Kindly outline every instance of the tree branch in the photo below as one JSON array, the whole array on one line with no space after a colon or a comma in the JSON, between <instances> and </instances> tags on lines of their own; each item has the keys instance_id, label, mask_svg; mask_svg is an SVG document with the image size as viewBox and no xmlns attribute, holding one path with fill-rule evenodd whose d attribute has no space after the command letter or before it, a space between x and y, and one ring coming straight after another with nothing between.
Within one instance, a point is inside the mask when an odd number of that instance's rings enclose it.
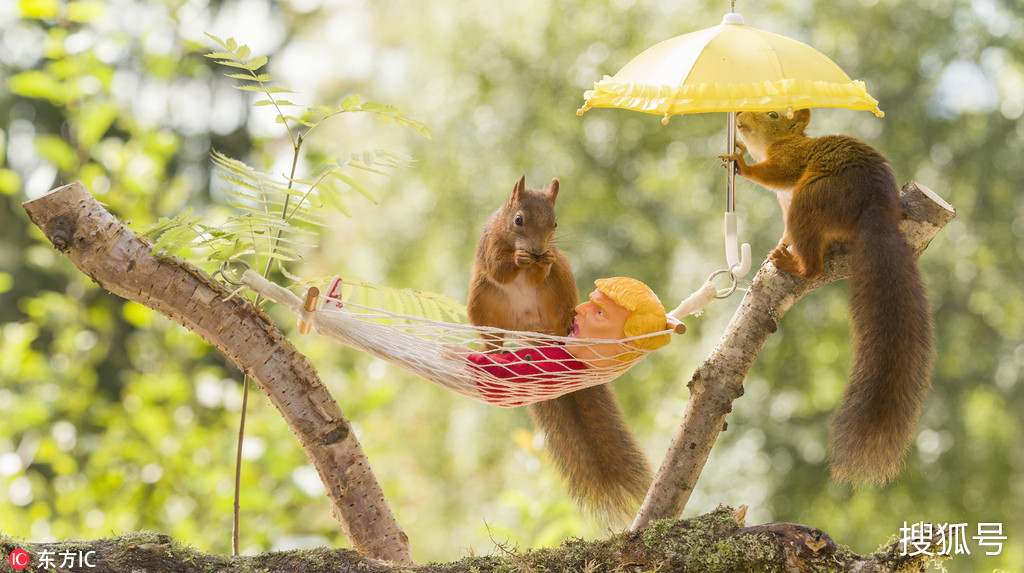
<instances>
[{"instance_id":1,"label":"tree branch","mask_svg":"<svg viewBox=\"0 0 1024 573\"><path fill-rule=\"evenodd\" d=\"M848 244L837 244L827 254L822 275L811 282L782 272L766 261L758 272L729 324L710 355L696 371L688 385L691 393L681 423L643 504L632 525L633 530L645 528L652 520L680 516L720 432L726 429L726 415L732 410L732 402L743 394L743 381L770 335L775 332L782 318L801 297L817 288L850 276ZM901 198L904 214L901 230L919 255L943 226L955 216L955 210L931 191L912 181L903 187Z\"/></svg>"},{"instance_id":2,"label":"tree branch","mask_svg":"<svg viewBox=\"0 0 1024 573\"><path fill-rule=\"evenodd\" d=\"M224 287L197 268L177 258L159 258L152 255L151 248L97 202L80 182L55 189L46 195L22 204L29 216L59 251L104 289L155 310L192 331L220 349L239 369L251 377L279 410L320 474L333 510L353 548L368 556L403 564L412 563L407 536L396 521L362 449L348 421L310 363L266 317L247 302L236 297L226 300L230 293Z\"/></svg>"}]
</instances>

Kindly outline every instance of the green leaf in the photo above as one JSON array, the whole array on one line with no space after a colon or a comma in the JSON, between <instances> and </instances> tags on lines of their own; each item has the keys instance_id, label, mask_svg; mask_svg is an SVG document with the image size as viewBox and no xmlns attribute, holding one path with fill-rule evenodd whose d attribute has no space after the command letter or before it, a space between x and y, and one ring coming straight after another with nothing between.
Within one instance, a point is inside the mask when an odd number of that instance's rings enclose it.
<instances>
[{"instance_id":1,"label":"green leaf","mask_svg":"<svg viewBox=\"0 0 1024 573\"><path fill-rule=\"evenodd\" d=\"M313 227L318 227L322 228L327 226L327 219L325 215L306 210L303 210L289 217L289 224L302 224Z\"/></svg>"},{"instance_id":2,"label":"green leaf","mask_svg":"<svg viewBox=\"0 0 1024 573\"><path fill-rule=\"evenodd\" d=\"M270 94L279 93L296 93L291 90L273 86L262 86L255 84L242 84L244 85L234 86L238 89L245 91L261 92Z\"/></svg>"},{"instance_id":3,"label":"green leaf","mask_svg":"<svg viewBox=\"0 0 1024 573\"><path fill-rule=\"evenodd\" d=\"M78 160L74 149L63 138L53 135L41 135L36 137L35 141L37 152L43 157L55 165L62 171L67 172L71 172L75 171L78 164Z\"/></svg>"},{"instance_id":4,"label":"green leaf","mask_svg":"<svg viewBox=\"0 0 1024 573\"><path fill-rule=\"evenodd\" d=\"M31 70L10 76L7 85L11 93L33 99L47 99L55 103L62 103L66 100L67 92L65 84L46 71Z\"/></svg>"},{"instance_id":5,"label":"green leaf","mask_svg":"<svg viewBox=\"0 0 1024 573\"><path fill-rule=\"evenodd\" d=\"M100 19L106 15L106 3L98 0L82 0L69 2L67 6L67 17L70 22L87 23Z\"/></svg>"},{"instance_id":6,"label":"green leaf","mask_svg":"<svg viewBox=\"0 0 1024 573\"><path fill-rule=\"evenodd\" d=\"M18 0L18 10L22 18L31 19L47 19L54 20L58 18L60 14L60 4L59 0Z\"/></svg>"},{"instance_id":7,"label":"green leaf","mask_svg":"<svg viewBox=\"0 0 1024 573\"><path fill-rule=\"evenodd\" d=\"M8 195L13 195L21 189L22 183L20 175L15 171L5 168L0 168L0 193Z\"/></svg>"},{"instance_id":8,"label":"green leaf","mask_svg":"<svg viewBox=\"0 0 1024 573\"><path fill-rule=\"evenodd\" d=\"M213 261L218 262L225 262L230 260L239 258L251 250L248 244L240 240L239 240L219 246L220 248L211 253L208 258Z\"/></svg>"},{"instance_id":9,"label":"green leaf","mask_svg":"<svg viewBox=\"0 0 1024 573\"><path fill-rule=\"evenodd\" d=\"M329 106L321 105L314 105L309 107L309 111L319 113L325 116L329 116L338 113L342 111L341 109Z\"/></svg>"},{"instance_id":10,"label":"green leaf","mask_svg":"<svg viewBox=\"0 0 1024 573\"><path fill-rule=\"evenodd\" d=\"M236 56L232 53L228 52L211 52L203 55L206 57L212 59L237 60Z\"/></svg>"},{"instance_id":11,"label":"green leaf","mask_svg":"<svg viewBox=\"0 0 1024 573\"><path fill-rule=\"evenodd\" d=\"M403 155L382 150L374 150L370 151L365 151L361 154L353 154L350 159L346 164L359 169L383 175L389 175L384 169L394 169L410 167L413 163L412 158Z\"/></svg>"},{"instance_id":12,"label":"green leaf","mask_svg":"<svg viewBox=\"0 0 1024 573\"><path fill-rule=\"evenodd\" d=\"M177 226L169 229L161 234L153 246L154 252L164 249L171 254L176 254L188 247L199 235L193 228L186 226Z\"/></svg>"},{"instance_id":13,"label":"green leaf","mask_svg":"<svg viewBox=\"0 0 1024 573\"><path fill-rule=\"evenodd\" d=\"M290 120L305 126L308 127L312 127L316 124L314 123L299 117L288 115L290 116L284 116L283 120Z\"/></svg>"},{"instance_id":14,"label":"green leaf","mask_svg":"<svg viewBox=\"0 0 1024 573\"><path fill-rule=\"evenodd\" d=\"M245 63L241 63L237 61L232 60L228 60L217 60L216 63L225 66L243 69L248 69L248 67Z\"/></svg>"},{"instance_id":15,"label":"green leaf","mask_svg":"<svg viewBox=\"0 0 1024 573\"><path fill-rule=\"evenodd\" d=\"M151 225L142 228L138 231L141 236L149 238L157 235L172 227L181 225L183 220L192 216L193 208L187 208L186 211L172 219L163 217L159 218L157 222Z\"/></svg>"},{"instance_id":16,"label":"green leaf","mask_svg":"<svg viewBox=\"0 0 1024 573\"><path fill-rule=\"evenodd\" d=\"M313 180L321 179L324 176L328 174L333 170L338 168L338 163L321 163L312 171L310 175Z\"/></svg>"},{"instance_id":17,"label":"green leaf","mask_svg":"<svg viewBox=\"0 0 1024 573\"><path fill-rule=\"evenodd\" d=\"M234 176L222 173L217 173L219 178L228 183L232 184L236 187L227 191L229 195L234 195L252 199L255 196L247 194L243 194L238 190L241 188L247 188L262 194L263 188L259 185L246 178Z\"/></svg>"},{"instance_id":18,"label":"green leaf","mask_svg":"<svg viewBox=\"0 0 1024 573\"><path fill-rule=\"evenodd\" d=\"M227 45L225 41L214 35L204 31L204 34L209 38L215 41L219 45L227 50Z\"/></svg>"},{"instance_id":19,"label":"green leaf","mask_svg":"<svg viewBox=\"0 0 1024 573\"><path fill-rule=\"evenodd\" d=\"M240 161L224 155L214 150L211 154L214 164L224 170L217 172L218 177L232 185L225 191L230 195L246 200L254 201L260 205L266 206L276 198L282 198L290 192L286 190L286 185L274 180L270 175L260 172ZM247 189L254 191L252 195L241 192L240 189Z\"/></svg>"},{"instance_id":20,"label":"green leaf","mask_svg":"<svg viewBox=\"0 0 1024 573\"><path fill-rule=\"evenodd\" d=\"M349 96L344 99L341 104L341 109L345 111L357 111L360 107L360 95L357 93Z\"/></svg>"},{"instance_id":21,"label":"green leaf","mask_svg":"<svg viewBox=\"0 0 1024 573\"><path fill-rule=\"evenodd\" d=\"M410 118L403 114L400 109L394 106L370 101L372 102L364 102L356 109L346 110L349 111L360 111L372 113L379 119L387 123L395 122L404 127L410 127L426 138L430 140L430 132L426 125L422 122Z\"/></svg>"},{"instance_id":22,"label":"green leaf","mask_svg":"<svg viewBox=\"0 0 1024 573\"><path fill-rule=\"evenodd\" d=\"M254 71L259 69L267 64L268 60L268 56L263 55L252 59L248 62L249 68Z\"/></svg>"},{"instance_id":23,"label":"green leaf","mask_svg":"<svg viewBox=\"0 0 1024 573\"><path fill-rule=\"evenodd\" d=\"M86 103L82 118L78 124L78 142L80 146L88 148L96 144L105 135L119 115L120 111L116 105L110 102Z\"/></svg>"},{"instance_id":24,"label":"green leaf","mask_svg":"<svg viewBox=\"0 0 1024 573\"><path fill-rule=\"evenodd\" d=\"M324 204L335 209L351 219L352 213L345 204L341 194L334 185L324 180L318 188L318 197Z\"/></svg>"},{"instance_id":25,"label":"green leaf","mask_svg":"<svg viewBox=\"0 0 1024 573\"><path fill-rule=\"evenodd\" d=\"M376 200L373 196L364 186L354 179L343 173L335 171L333 175L350 186L374 204L378 204Z\"/></svg>"},{"instance_id":26,"label":"green leaf","mask_svg":"<svg viewBox=\"0 0 1024 573\"><path fill-rule=\"evenodd\" d=\"M390 105L378 103L378 102L369 101L363 103L361 107L363 111L382 113L396 113L400 111L397 107Z\"/></svg>"},{"instance_id":27,"label":"green leaf","mask_svg":"<svg viewBox=\"0 0 1024 573\"><path fill-rule=\"evenodd\" d=\"M258 212L255 204L237 200L233 199L228 199L228 205L240 211L247 212Z\"/></svg>"}]
</instances>

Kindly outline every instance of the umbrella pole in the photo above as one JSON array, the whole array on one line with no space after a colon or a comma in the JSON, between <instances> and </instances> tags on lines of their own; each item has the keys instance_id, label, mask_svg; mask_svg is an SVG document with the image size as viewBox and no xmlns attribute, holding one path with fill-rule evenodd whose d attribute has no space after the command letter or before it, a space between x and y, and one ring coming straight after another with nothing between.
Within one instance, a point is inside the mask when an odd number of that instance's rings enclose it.
<instances>
[{"instance_id":1,"label":"umbrella pole","mask_svg":"<svg viewBox=\"0 0 1024 573\"><path fill-rule=\"evenodd\" d=\"M727 172L727 203L726 212L735 212L735 178L736 174L735 167L735 161L729 161ZM736 111L730 111L727 115L727 141L726 154L732 154L736 147L735 143L736 139Z\"/></svg>"},{"instance_id":2,"label":"umbrella pole","mask_svg":"<svg viewBox=\"0 0 1024 573\"><path fill-rule=\"evenodd\" d=\"M725 224L726 256L730 274L735 278L744 276L749 271L751 263L750 246L745 243L737 249L738 241L737 216L735 210L735 180L736 174L734 161L729 161L727 167L727 203L725 215ZM732 111L727 113L727 154L731 154L735 150L736 132L736 112Z\"/></svg>"}]
</instances>

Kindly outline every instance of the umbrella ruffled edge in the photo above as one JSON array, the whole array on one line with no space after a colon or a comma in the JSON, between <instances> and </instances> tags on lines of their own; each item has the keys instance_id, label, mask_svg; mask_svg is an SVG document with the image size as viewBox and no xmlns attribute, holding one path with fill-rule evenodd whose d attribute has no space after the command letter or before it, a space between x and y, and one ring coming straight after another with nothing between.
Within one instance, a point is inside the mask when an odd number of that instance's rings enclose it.
<instances>
[{"instance_id":1,"label":"umbrella ruffled edge","mask_svg":"<svg viewBox=\"0 0 1024 573\"><path fill-rule=\"evenodd\" d=\"M879 118L884 115L878 106L878 101L868 94L863 81L855 80L843 84L811 80L785 80L740 84L703 84L683 86L656 86L639 83L617 83L608 75L602 80L595 83L595 88L584 93L585 102L578 115L594 107L612 107L662 115L665 124L672 115L687 113L743 111L772 111L818 107L833 107L873 111Z\"/></svg>"}]
</instances>

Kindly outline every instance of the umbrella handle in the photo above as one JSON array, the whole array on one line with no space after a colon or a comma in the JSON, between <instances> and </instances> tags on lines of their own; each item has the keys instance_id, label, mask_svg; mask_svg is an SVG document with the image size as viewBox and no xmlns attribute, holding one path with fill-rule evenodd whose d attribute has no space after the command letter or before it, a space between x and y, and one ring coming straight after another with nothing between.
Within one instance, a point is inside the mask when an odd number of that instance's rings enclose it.
<instances>
[{"instance_id":1,"label":"umbrella handle","mask_svg":"<svg viewBox=\"0 0 1024 573\"><path fill-rule=\"evenodd\" d=\"M725 225L726 257L730 272L735 277L742 277L749 271L751 264L751 252L749 244L744 243L737 249L738 242L737 217L735 210L735 161L730 161L727 165L727 201L725 217ZM736 148L736 111L727 113L727 153L731 154Z\"/></svg>"},{"instance_id":2,"label":"umbrella handle","mask_svg":"<svg viewBox=\"0 0 1024 573\"><path fill-rule=\"evenodd\" d=\"M724 220L726 248L726 257L730 272L736 277L741 277L745 275L749 272L751 265L751 249L749 244L744 243L737 248L738 243L737 216L736 212L726 212Z\"/></svg>"}]
</instances>

